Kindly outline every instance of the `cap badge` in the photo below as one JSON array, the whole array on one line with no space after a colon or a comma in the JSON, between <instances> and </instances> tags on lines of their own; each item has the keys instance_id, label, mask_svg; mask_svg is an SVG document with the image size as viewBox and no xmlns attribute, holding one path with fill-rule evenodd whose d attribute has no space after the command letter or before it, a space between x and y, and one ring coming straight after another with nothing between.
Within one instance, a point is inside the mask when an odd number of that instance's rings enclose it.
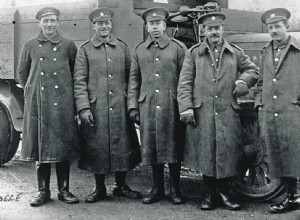
<instances>
[{"instance_id":1,"label":"cap badge","mask_svg":"<svg viewBox=\"0 0 300 220\"><path fill-rule=\"evenodd\" d=\"M213 20L217 19L213 16L212 15L211 20L215 21Z\"/></svg>"},{"instance_id":2,"label":"cap badge","mask_svg":"<svg viewBox=\"0 0 300 220\"><path fill-rule=\"evenodd\" d=\"M102 13L101 11L100 16L103 17L104 15L103 11Z\"/></svg>"},{"instance_id":3,"label":"cap badge","mask_svg":"<svg viewBox=\"0 0 300 220\"><path fill-rule=\"evenodd\" d=\"M275 14L271 14L270 17L270 18L274 18L275 16Z\"/></svg>"},{"instance_id":4,"label":"cap badge","mask_svg":"<svg viewBox=\"0 0 300 220\"><path fill-rule=\"evenodd\" d=\"M155 13L153 13L153 16L157 16L157 14Z\"/></svg>"}]
</instances>

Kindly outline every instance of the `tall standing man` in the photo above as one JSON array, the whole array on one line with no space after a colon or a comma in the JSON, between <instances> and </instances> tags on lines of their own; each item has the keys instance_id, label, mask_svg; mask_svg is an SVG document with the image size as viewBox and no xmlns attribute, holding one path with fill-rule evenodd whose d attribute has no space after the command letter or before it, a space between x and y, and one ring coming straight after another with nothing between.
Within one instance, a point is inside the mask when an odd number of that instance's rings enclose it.
<instances>
[{"instance_id":1,"label":"tall standing man","mask_svg":"<svg viewBox=\"0 0 300 220\"><path fill-rule=\"evenodd\" d=\"M300 40L286 34L289 26L287 21L291 15L287 9L281 8L276 8L266 11L261 18L262 22L266 25L272 39L262 50L260 69L260 74L258 82L258 90L255 105L259 110L259 121L263 138L266 145L269 170L269 175L273 178L280 178L281 182L286 186L287 196L280 202L270 206L271 211L278 213L289 211L297 208L300 200L297 190L297 179L300 175L300 84L300 76L299 72L300 66Z\"/></svg>"},{"instance_id":2,"label":"tall standing man","mask_svg":"<svg viewBox=\"0 0 300 220\"><path fill-rule=\"evenodd\" d=\"M140 197L140 193L131 189L126 184L126 173L140 163L140 148L134 124L130 119L127 109L127 88L131 62L131 56L128 46L122 41L114 37L112 33L112 24L113 12L110 8L102 7L91 12L89 16L95 31L95 35L80 47L76 60L74 80L74 90L77 109L82 123L82 127L81 131L85 134L85 143L81 151L79 167L94 173L96 184L94 191L88 195L85 201L91 203L101 200L106 196L105 175L111 173L115 173L115 186L112 195L136 199Z\"/></svg>"},{"instance_id":3,"label":"tall standing man","mask_svg":"<svg viewBox=\"0 0 300 220\"><path fill-rule=\"evenodd\" d=\"M60 13L58 9L51 7L47 7L38 11L36 15L41 32L37 37L26 42L23 48L17 72L20 85L24 88L24 96L25 100L24 115L22 150L22 159L30 161L37 161L37 174L39 194L30 203L31 206L39 206L50 200L50 192L49 187L51 167L51 163L55 163L56 167L58 188L58 199L68 203L75 203L79 201L74 195L69 192L69 184L70 164L69 159L76 158L78 154L77 126L75 120L75 106L73 92L73 71L77 49L74 42L61 36L57 30Z\"/></svg>"},{"instance_id":4,"label":"tall standing man","mask_svg":"<svg viewBox=\"0 0 300 220\"><path fill-rule=\"evenodd\" d=\"M164 198L165 194L164 183L164 164L168 163L170 171L172 190L170 198L171 202L175 204L180 204L184 202L179 188L182 151L183 145L182 141L184 132L179 117L178 107L176 98L177 94L177 85L186 49L182 42L170 38L165 34L166 26L166 19L169 13L165 8L149 8L142 13L142 17L146 23L146 28L149 34L147 40L142 42L135 48L131 68L128 95L128 108L130 112L130 116L135 123L140 124L142 155L142 159L144 164L152 166L154 183L150 193L143 199L144 204L148 204L156 202Z\"/></svg>"},{"instance_id":5,"label":"tall standing man","mask_svg":"<svg viewBox=\"0 0 300 220\"><path fill-rule=\"evenodd\" d=\"M232 200L229 194L229 184L231 179L238 174L238 161L242 152L243 141L242 128L239 115L240 107L237 103L237 97L247 94L250 88L256 83L258 76L258 68L244 53L242 49L233 44L227 42L222 36L224 30L223 21L226 17L222 12L215 12L206 14L200 17L199 22L204 26L205 41L190 48L186 55L180 77L178 88L178 101L181 120L187 124L186 137L186 143L184 157L185 165L202 173L205 184L208 190L201 205L201 209L206 210L215 208L215 203L214 198L217 192L225 208L232 210L240 209L240 205Z\"/></svg>"}]
</instances>

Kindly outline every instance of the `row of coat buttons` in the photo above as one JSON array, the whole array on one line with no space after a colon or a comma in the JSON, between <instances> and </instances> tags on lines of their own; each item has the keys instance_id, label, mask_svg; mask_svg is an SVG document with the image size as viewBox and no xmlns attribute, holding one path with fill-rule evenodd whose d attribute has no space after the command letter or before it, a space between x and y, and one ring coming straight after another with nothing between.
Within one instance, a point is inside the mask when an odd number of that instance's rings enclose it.
<instances>
[{"instance_id":1,"label":"row of coat buttons","mask_svg":"<svg viewBox=\"0 0 300 220\"><path fill-rule=\"evenodd\" d=\"M40 61L43 61L45 59L42 57L41 56ZM58 60L55 58L53 58L54 63L56 61Z\"/></svg>"},{"instance_id":2,"label":"row of coat buttons","mask_svg":"<svg viewBox=\"0 0 300 220\"><path fill-rule=\"evenodd\" d=\"M55 85L54 88L57 89L58 89L58 85ZM45 86L44 88L42 85L41 90L45 90Z\"/></svg>"},{"instance_id":3,"label":"row of coat buttons","mask_svg":"<svg viewBox=\"0 0 300 220\"><path fill-rule=\"evenodd\" d=\"M57 47L55 47L54 46L53 51L57 51ZM39 47L42 47L41 43L40 45L39 43Z\"/></svg>"},{"instance_id":4,"label":"row of coat buttons","mask_svg":"<svg viewBox=\"0 0 300 220\"><path fill-rule=\"evenodd\" d=\"M39 73L43 76L44 74L44 72ZM57 75L56 71L55 73L54 71L53 75Z\"/></svg>"}]
</instances>

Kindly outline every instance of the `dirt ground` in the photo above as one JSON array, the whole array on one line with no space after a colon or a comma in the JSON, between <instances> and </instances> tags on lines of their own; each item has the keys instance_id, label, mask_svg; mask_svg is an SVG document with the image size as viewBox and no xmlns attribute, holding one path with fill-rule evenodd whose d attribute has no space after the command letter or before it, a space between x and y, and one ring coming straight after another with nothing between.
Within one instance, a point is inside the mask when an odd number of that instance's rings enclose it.
<instances>
[{"instance_id":1,"label":"dirt ground","mask_svg":"<svg viewBox=\"0 0 300 220\"><path fill-rule=\"evenodd\" d=\"M276 215L268 213L268 204L241 200L242 210L234 212L219 208L212 211L203 211L198 208L201 201L203 193L202 179L196 176L192 177L182 176L182 185L183 193L188 199L187 204L174 206L167 200L162 201L151 205L144 205L141 200L132 200L113 197L111 193L114 180L114 175L108 175L106 181L109 197L105 200L97 203L91 204L84 203L85 196L93 189L94 185L93 175L77 168L77 164L75 161L72 165L71 171L70 190L80 199L80 203L71 205L58 201L57 196L56 180L55 169L52 168L51 185L52 201L43 206L34 208L29 206L29 200L36 194L37 182L36 184L35 163L22 162L15 159L0 167L0 219L98 219L102 220L119 219L196 219L208 219L215 220L224 219L233 220L256 219L263 220L300 219L300 210L294 211L286 214ZM146 167L139 167L128 174L128 184L134 189L139 190L144 196L151 186L152 181L150 169ZM169 181L169 174L165 173L166 188L168 193Z\"/></svg>"}]
</instances>

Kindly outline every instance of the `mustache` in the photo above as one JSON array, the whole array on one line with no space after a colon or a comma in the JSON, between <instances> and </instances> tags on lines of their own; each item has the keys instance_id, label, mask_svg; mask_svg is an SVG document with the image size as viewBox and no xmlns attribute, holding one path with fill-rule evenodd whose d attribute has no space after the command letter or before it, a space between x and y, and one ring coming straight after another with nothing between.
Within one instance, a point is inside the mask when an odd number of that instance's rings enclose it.
<instances>
[{"instance_id":1,"label":"mustache","mask_svg":"<svg viewBox=\"0 0 300 220\"><path fill-rule=\"evenodd\" d=\"M212 34L211 37L219 37L219 34Z\"/></svg>"},{"instance_id":2,"label":"mustache","mask_svg":"<svg viewBox=\"0 0 300 220\"><path fill-rule=\"evenodd\" d=\"M276 33L271 33L271 36L278 36L278 34Z\"/></svg>"}]
</instances>

